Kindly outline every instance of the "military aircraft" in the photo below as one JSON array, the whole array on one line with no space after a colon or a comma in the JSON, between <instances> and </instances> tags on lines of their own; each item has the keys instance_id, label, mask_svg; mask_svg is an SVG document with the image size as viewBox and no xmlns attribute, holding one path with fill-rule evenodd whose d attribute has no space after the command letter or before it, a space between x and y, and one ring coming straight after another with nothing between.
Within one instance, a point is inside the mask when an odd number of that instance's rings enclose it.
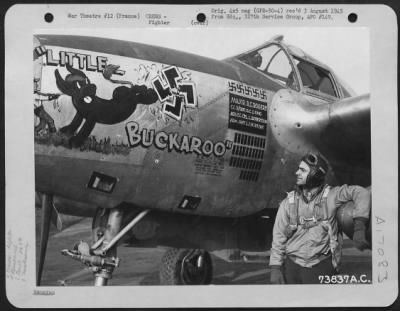
<instances>
[{"instance_id":1,"label":"military aircraft","mask_svg":"<svg viewBox=\"0 0 400 311\"><path fill-rule=\"evenodd\" d=\"M95 286L107 285L113 271L119 264L116 245L169 246L160 268L161 284L209 284L212 277L211 251L223 250L266 251L271 247L273 221L279 203L293 187L295 170L302 155L310 151L321 153L330 163L329 184L357 184L367 187L371 185L370 100L369 94L358 96L328 67L298 48L285 43L282 36L277 36L258 47L221 61L161 47L104 38L66 35L34 35L35 145L36 189L42 209L40 256L38 267L38 285L42 275L51 218L59 219L63 213L93 217L93 241L79 243L72 249L64 249L61 253L89 266L93 270ZM352 204L348 203L339 209L338 218L342 230L352 238Z\"/></svg>"}]
</instances>

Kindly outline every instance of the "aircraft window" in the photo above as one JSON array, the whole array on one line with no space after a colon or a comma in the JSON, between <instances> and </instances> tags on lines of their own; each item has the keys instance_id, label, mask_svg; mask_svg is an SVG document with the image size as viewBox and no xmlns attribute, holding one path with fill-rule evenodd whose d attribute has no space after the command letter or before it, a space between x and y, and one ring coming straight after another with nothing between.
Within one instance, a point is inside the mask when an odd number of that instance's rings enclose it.
<instances>
[{"instance_id":1,"label":"aircraft window","mask_svg":"<svg viewBox=\"0 0 400 311\"><path fill-rule=\"evenodd\" d=\"M262 71L265 71L268 66L271 62L273 58L280 50L279 46L275 45L271 45L267 47L259 50L258 51L258 52L262 58L262 64L261 64L259 69Z\"/></svg>"},{"instance_id":2,"label":"aircraft window","mask_svg":"<svg viewBox=\"0 0 400 311\"><path fill-rule=\"evenodd\" d=\"M321 92L334 97L338 97L332 80L328 71L317 66L313 64L309 63L295 57L297 67L304 87Z\"/></svg>"},{"instance_id":3,"label":"aircraft window","mask_svg":"<svg viewBox=\"0 0 400 311\"><path fill-rule=\"evenodd\" d=\"M283 50L277 45L273 44L269 46L250 53L240 58L241 61L279 81L294 89L298 89L296 81L292 72L292 67L290 63L289 59Z\"/></svg>"},{"instance_id":4,"label":"aircraft window","mask_svg":"<svg viewBox=\"0 0 400 311\"><path fill-rule=\"evenodd\" d=\"M292 69L287 56L286 55L281 49L277 54L275 54L274 56L271 60L266 69L265 72L274 76L282 80L286 83L290 73L291 73Z\"/></svg>"}]
</instances>

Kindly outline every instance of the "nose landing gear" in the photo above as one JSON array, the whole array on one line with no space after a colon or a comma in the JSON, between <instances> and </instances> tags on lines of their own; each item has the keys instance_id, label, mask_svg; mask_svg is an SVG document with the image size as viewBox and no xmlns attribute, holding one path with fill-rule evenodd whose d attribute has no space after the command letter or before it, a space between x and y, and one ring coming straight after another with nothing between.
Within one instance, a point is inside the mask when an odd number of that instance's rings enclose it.
<instances>
[{"instance_id":1,"label":"nose landing gear","mask_svg":"<svg viewBox=\"0 0 400 311\"><path fill-rule=\"evenodd\" d=\"M103 286L107 285L108 280L111 279L114 268L118 267L120 260L116 257L117 253L117 242L126 234L150 211L148 210L142 211L120 231L123 214L123 208L118 208L118 207L107 213L106 212L98 214L100 225L105 225L104 232L98 228L94 228L97 233L98 240L91 247L85 242L80 242L74 250L62 250L62 254L71 258L79 261L92 268L95 276L94 286Z\"/></svg>"}]
</instances>

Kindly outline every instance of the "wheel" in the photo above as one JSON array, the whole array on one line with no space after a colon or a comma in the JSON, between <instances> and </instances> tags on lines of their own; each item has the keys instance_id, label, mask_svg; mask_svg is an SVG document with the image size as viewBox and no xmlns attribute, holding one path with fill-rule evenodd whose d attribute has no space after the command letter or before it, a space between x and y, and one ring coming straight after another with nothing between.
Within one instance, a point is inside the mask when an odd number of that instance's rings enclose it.
<instances>
[{"instance_id":1,"label":"wheel","mask_svg":"<svg viewBox=\"0 0 400 311\"><path fill-rule=\"evenodd\" d=\"M203 285L210 284L212 277L212 261L209 253L203 250L191 249L182 249L170 248L165 254L162 259L160 274L160 285Z\"/></svg>"}]
</instances>

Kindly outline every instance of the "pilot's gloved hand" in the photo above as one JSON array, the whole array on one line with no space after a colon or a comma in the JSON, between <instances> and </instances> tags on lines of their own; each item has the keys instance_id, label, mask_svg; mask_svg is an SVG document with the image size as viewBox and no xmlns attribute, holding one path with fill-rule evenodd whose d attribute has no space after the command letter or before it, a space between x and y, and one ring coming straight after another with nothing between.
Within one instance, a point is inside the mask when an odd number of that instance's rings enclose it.
<instances>
[{"instance_id":1,"label":"pilot's gloved hand","mask_svg":"<svg viewBox=\"0 0 400 311\"><path fill-rule=\"evenodd\" d=\"M281 266L277 265L273 265L269 267L271 268L271 271L270 276L270 280L271 284L284 284L284 278L281 270Z\"/></svg>"},{"instance_id":2,"label":"pilot's gloved hand","mask_svg":"<svg viewBox=\"0 0 400 311\"><path fill-rule=\"evenodd\" d=\"M355 218L354 221L354 226L353 243L354 241L356 247L361 251L366 249L370 247L369 243L366 238L366 231L368 219L359 217L361 218Z\"/></svg>"}]
</instances>

